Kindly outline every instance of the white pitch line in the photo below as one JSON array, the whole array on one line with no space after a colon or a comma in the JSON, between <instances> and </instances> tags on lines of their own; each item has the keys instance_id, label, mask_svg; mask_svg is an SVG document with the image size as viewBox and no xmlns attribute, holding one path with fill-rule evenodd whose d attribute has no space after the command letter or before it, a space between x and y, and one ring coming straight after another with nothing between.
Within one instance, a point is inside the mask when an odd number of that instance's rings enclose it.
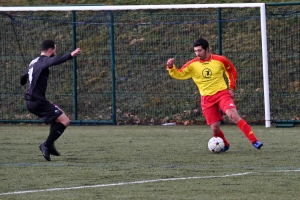
<instances>
[{"instance_id":1,"label":"white pitch line","mask_svg":"<svg viewBox=\"0 0 300 200\"><path fill-rule=\"evenodd\" d=\"M236 176L241 176L249 174L254 172L244 172L246 173L231 174L227 175L211 176L193 177L173 178L162 179L148 180L137 181L129 182L125 182L106 184L102 184L86 186L82 186L63 188L55 188L39 190L35 190L17 191L13 192L1 193L0 196L17 194L36 193L41 192L58 191L63 190L67 190L80 189L89 188L108 187L113 186L130 185L135 184L150 183L168 181L185 180L194 179L198 179L217 178L222 178Z\"/></svg>"},{"instance_id":2,"label":"white pitch line","mask_svg":"<svg viewBox=\"0 0 300 200\"><path fill-rule=\"evenodd\" d=\"M135 184L152 183L157 182L174 181L181 180L200 179L219 178L233 177L236 176L244 176L250 174L257 173L261 173L259 172L246 172L242 173L232 174L213 176L201 176L191 177L173 178L159 179L149 180L145 180L129 182L125 182L106 184L102 184L86 186L81 186L62 188L54 188L38 190L33 190L17 191L4 193L0 193L0 196L8 195L23 194L29 193L48 192L53 191L70 190L77 189L94 188L107 187L114 186L131 185ZM286 170L274 171L270 171L271 173L286 172L299 172L300 170L300 169L296 170Z\"/></svg>"}]
</instances>

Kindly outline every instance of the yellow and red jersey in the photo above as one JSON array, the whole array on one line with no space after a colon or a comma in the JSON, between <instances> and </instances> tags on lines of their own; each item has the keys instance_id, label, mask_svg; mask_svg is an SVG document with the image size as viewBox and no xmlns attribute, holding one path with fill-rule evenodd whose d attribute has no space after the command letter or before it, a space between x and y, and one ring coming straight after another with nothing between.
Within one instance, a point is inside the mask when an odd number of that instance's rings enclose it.
<instances>
[{"instance_id":1,"label":"yellow and red jersey","mask_svg":"<svg viewBox=\"0 0 300 200\"><path fill-rule=\"evenodd\" d=\"M191 60L185 64L179 69L176 68L175 65L170 69L167 67L170 76L176 79L183 80L187 79L192 78L198 88L200 92L201 96L213 95L220 91L224 90L228 88L226 81L224 78L224 72L227 77L229 85L229 89L235 90L236 86L237 73L235 68L233 64L224 56L213 54L206 60L200 60L199 58L195 58Z\"/></svg>"}]
</instances>

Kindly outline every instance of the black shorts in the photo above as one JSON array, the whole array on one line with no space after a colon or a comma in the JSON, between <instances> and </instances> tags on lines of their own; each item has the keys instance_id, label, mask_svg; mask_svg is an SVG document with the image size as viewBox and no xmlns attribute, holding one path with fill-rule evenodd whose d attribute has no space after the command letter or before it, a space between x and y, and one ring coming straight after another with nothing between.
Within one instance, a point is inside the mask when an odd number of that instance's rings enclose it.
<instances>
[{"instance_id":1,"label":"black shorts","mask_svg":"<svg viewBox=\"0 0 300 200\"><path fill-rule=\"evenodd\" d=\"M46 100L38 100L34 101L30 100L32 101L27 101L26 105L28 110L32 113L38 116L44 123L48 124L50 123L59 117L63 112L58 106Z\"/></svg>"}]
</instances>

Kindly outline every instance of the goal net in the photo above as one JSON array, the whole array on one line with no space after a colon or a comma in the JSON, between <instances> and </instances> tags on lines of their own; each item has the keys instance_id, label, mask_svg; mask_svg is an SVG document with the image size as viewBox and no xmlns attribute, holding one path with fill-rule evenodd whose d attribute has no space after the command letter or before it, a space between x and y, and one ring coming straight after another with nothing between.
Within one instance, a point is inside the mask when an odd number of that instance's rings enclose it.
<instances>
[{"instance_id":1,"label":"goal net","mask_svg":"<svg viewBox=\"0 0 300 200\"><path fill-rule=\"evenodd\" d=\"M162 124L171 121L184 124L204 124L205 122L200 106L198 90L192 80L178 81L171 79L165 69L165 64L168 58L174 57L176 66L180 67L186 62L194 57L192 45L194 41L200 37L206 38L210 43L210 49L212 53L223 54L233 62L238 72L238 79L235 100L240 114L250 122L265 122L267 127L271 126L269 110L265 5L258 3L253 4L216 4L129 6L75 6L53 7L0 7L0 18L1 24L0 37L0 64L1 68L0 103L0 119L4 121L8 120L22 122L33 121L37 118L30 114L27 110L22 96L26 89L18 84L20 75L33 58L39 55L39 43L46 38L56 40L58 53L70 52L74 47L80 47L82 51L75 61L52 67L46 97L56 103L64 110L74 123L78 122L132 124Z\"/></svg>"}]
</instances>

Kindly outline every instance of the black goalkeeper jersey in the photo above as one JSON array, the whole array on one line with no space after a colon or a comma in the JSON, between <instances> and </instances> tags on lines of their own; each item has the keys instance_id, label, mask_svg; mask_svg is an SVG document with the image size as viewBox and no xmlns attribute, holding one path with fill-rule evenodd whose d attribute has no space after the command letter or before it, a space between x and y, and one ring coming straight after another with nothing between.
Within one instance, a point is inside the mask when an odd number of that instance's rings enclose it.
<instances>
[{"instance_id":1,"label":"black goalkeeper jersey","mask_svg":"<svg viewBox=\"0 0 300 200\"><path fill-rule=\"evenodd\" d=\"M20 82L22 86L26 84L28 79L29 81L29 85L27 91L24 96L24 99L29 100L46 100L45 93L46 93L48 77L50 72L49 67L60 64L68 60L73 58L70 53L57 56L51 57L44 56L42 55L38 57L31 61L28 68L26 69L21 77Z\"/></svg>"}]
</instances>

